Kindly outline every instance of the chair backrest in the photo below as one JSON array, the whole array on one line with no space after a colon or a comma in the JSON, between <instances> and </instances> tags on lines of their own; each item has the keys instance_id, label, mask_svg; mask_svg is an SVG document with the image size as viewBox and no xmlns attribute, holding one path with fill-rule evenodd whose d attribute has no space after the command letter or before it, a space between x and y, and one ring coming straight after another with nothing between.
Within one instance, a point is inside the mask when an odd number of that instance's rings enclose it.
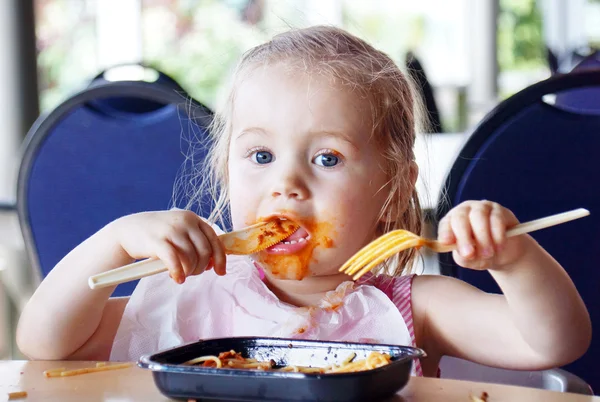
<instances>
[{"instance_id":1,"label":"chair backrest","mask_svg":"<svg viewBox=\"0 0 600 402\"><path fill-rule=\"evenodd\" d=\"M211 112L184 93L171 87L160 84L132 81L96 83L67 100L46 116L39 118L29 132L26 141L18 178L17 209L28 255L32 264L43 277L73 248L112 220L127 214L152 210L163 210L173 206L175 181L185 165L191 140L205 137L205 129L212 119ZM113 296L130 295L136 282L119 285ZM193 161L201 160L203 149L197 148Z\"/></svg>"},{"instance_id":2,"label":"chair backrest","mask_svg":"<svg viewBox=\"0 0 600 402\"><path fill-rule=\"evenodd\" d=\"M600 114L600 87L591 87L589 88L580 88L566 91L556 94L556 98L554 103L556 107L569 111L573 111L577 113L594 114ZM597 50L580 61L572 70L573 73L594 70L600 71L600 50Z\"/></svg>"},{"instance_id":3,"label":"chair backrest","mask_svg":"<svg viewBox=\"0 0 600 402\"><path fill-rule=\"evenodd\" d=\"M102 71L95 76L91 81L88 88L116 81L142 81L151 83L154 86L162 86L166 88L185 95L186 91L171 77L163 72L142 63L126 63L115 65Z\"/></svg>"},{"instance_id":4,"label":"chair backrest","mask_svg":"<svg viewBox=\"0 0 600 402\"><path fill-rule=\"evenodd\" d=\"M590 217L534 233L533 237L563 265L575 283L589 310L594 327L600 325L600 309L596 307L600 301L600 271L596 265L600 255L600 192L597 185L600 175L600 115L582 114L560 109L544 101L546 95L574 88L600 85L600 71L585 72L558 75L529 87L503 102L490 113L475 130L459 154L447 177L438 211L438 220L454 206L467 199L486 199L496 201L513 210L519 220L525 221L583 206L591 211ZM487 292L500 292L488 272L478 272L457 267L449 254L440 254L440 268L442 273L458 277ZM600 377L597 366L600 356L600 337L595 336L586 355L566 368L583 378L596 390L600 389Z\"/></svg>"}]
</instances>

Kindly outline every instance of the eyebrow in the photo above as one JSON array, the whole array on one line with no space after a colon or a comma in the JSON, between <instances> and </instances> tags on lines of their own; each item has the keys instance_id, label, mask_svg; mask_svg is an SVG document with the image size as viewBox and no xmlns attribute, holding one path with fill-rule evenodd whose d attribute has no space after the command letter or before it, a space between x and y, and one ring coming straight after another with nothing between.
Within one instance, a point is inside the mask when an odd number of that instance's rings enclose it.
<instances>
[{"instance_id":1,"label":"eyebrow","mask_svg":"<svg viewBox=\"0 0 600 402\"><path fill-rule=\"evenodd\" d=\"M258 134L262 136L268 136L268 132L265 130L259 127L250 127L242 130L238 133L235 135L235 139L238 139L244 136L244 135L253 133Z\"/></svg>"},{"instance_id":2,"label":"eyebrow","mask_svg":"<svg viewBox=\"0 0 600 402\"><path fill-rule=\"evenodd\" d=\"M333 137L341 140L347 143L351 146L356 150L359 150L359 148L350 137L346 134L342 132L333 130L325 130L321 131L311 131L309 134L312 136L318 136Z\"/></svg>"},{"instance_id":3,"label":"eyebrow","mask_svg":"<svg viewBox=\"0 0 600 402\"><path fill-rule=\"evenodd\" d=\"M318 131L310 131L308 135L315 137L319 136L326 137L331 137L336 138L345 142L349 144L353 148L358 151L359 147L354 143L348 135L342 132L333 130L320 130ZM235 136L236 141L237 140L247 134L255 133L256 134L267 137L270 136L268 132L262 128L258 127L249 127L242 130Z\"/></svg>"}]
</instances>

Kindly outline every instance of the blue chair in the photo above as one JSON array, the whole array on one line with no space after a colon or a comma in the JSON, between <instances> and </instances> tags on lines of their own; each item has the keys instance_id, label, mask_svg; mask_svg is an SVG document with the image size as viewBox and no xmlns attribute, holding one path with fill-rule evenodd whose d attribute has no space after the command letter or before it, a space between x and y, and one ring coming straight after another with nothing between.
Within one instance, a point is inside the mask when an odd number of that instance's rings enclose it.
<instances>
[{"instance_id":1,"label":"blue chair","mask_svg":"<svg viewBox=\"0 0 600 402\"><path fill-rule=\"evenodd\" d=\"M151 210L164 210L177 205L174 183L189 167L190 161L202 160L205 150L188 140L192 137L201 139L206 137L206 128L212 119L212 112L186 95L180 87L164 80L159 82L127 81L110 82L99 76L88 88L68 99L47 115L39 118L29 131L25 141L17 188L17 210L29 259L42 278L73 248L112 220L127 214ZM113 296L129 295L137 284L133 282L118 286ZM186 159L193 151L194 159Z\"/></svg>"},{"instance_id":2,"label":"blue chair","mask_svg":"<svg viewBox=\"0 0 600 402\"><path fill-rule=\"evenodd\" d=\"M486 199L498 202L512 210L521 222L583 206L591 211L590 217L534 233L533 237L563 265L573 280L587 305L594 326L600 325L600 271L598 267L600 244L600 193L597 183L600 177L600 115L579 113L558 108L546 101L549 95L576 88L592 87L600 88L600 71L586 71L561 75L557 75L529 87L501 103L480 123L461 150L447 177L437 214L438 221L454 206L465 200L474 199ZM450 254L440 254L440 269L443 274L455 276L487 292L500 293L499 289L488 272L478 272L457 267ZM564 368L586 380L595 389L600 389L600 372L597 367L600 360L600 339L596 335L588 352L580 359Z\"/></svg>"},{"instance_id":3,"label":"blue chair","mask_svg":"<svg viewBox=\"0 0 600 402\"><path fill-rule=\"evenodd\" d=\"M168 75L152 67L142 63L126 63L113 66L109 69L101 71L91 81L87 88L106 84L111 82L120 81L150 82L154 86L162 86L188 97L185 90L180 86L178 82Z\"/></svg>"},{"instance_id":4,"label":"blue chair","mask_svg":"<svg viewBox=\"0 0 600 402\"><path fill-rule=\"evenodd\" d=\"M592 87L588 88L580 88L566 91L556 94L555 106L567 111L573 111L582 114L600 114L600 87ZM573 69L570 73L576 73L586 71L595 70L600 71L600 49L581 60Z\"/></svg>"}]
</instances>

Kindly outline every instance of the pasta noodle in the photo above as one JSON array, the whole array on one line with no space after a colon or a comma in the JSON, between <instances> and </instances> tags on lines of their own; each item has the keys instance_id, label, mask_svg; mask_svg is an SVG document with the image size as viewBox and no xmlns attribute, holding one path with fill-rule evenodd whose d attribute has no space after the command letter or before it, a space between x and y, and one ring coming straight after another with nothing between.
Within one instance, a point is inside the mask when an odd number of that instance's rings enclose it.
<instances>
[{"instance_id":1,"label":"pasta noodle","mask_svg":"<svg viewBox=\"0 0 600 402\"><path fill-rule=\"evenodd\" d=\"M245 358L240 353L230 349L230 351L220 353L219 356L209 355L199 357L183 363L185 365L200 365L204 367L215 368L248 369L254 369L266 371L271 371L296 372L314 374L345 373L355 372L369 370L390 364L391 360L389 355L373 351L364 359L353 361L357 354L353 353L339 365L332 365L325 367L314 367L294 366L276 367L275 361L259 361L255 359Z\"/></svg>"},{"instance_id":2,"label":"pasta noodle","mask_svg":"<svg viewBox=\"0 0 600 402\"><path fill-rule=\"evenodd\" d=\"M470 396L472 402L487 402L488 400L488 393L484 391L484 393L483 391L480 397L479 397L471 395Z\"/></svg>"},{"instance_id":3,"label":"pasta noodle","mask_svg":"<svg viewBox=\"0 0 600 402\"><path fill-rule=\"evenodd\" d=\"M47 370L43 372L44 376L49 378L54 377L62 377L78 375L96 372L112 370L128 368L132 366L132 363L124 363L120 364L108 365L105 363L97 363L96 367L83 368L79 369L69 370L65 370L65 368L59 368Z\"/></svg>"},{"instance_id":4,"label":"pasta noodle","mask_svg":"<svg viewBox=\"0 0 600 402\"><path fill-rule=\"evenodd\" d=\"M14 400L27 398L28 395L26 391L18 391L16 392L12 392L8 393L8 400Z\"/></svg>"}]
</instances>

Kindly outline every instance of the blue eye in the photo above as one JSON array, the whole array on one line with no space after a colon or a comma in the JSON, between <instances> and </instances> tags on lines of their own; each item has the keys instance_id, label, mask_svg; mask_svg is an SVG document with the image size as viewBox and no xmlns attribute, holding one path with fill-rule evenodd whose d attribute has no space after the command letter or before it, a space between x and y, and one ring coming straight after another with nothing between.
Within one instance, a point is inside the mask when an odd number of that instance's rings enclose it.
<instances>
[{"instance_id":1,"label":"blue eye","mask_svg":"<svg viewBox=\"0 0 600 402\"><path fill-rule=\"evenodd\" d=\"M266 151L256 151L252 156L253 161L259 164L266 164L271 163L273 159L273 155L270 152Z\"/></svg>"},{"instance_id":2,"label":"blue eye","mask_svg":"<svg viewBox=\"0 0 600 402\"><path fill-rule=\"evenodd\" d=\"M332 167L336 166L339 162L339 158L336 155L332 154L320 154L322 155L317 155L314 160L314 162L318 165L325 167Z\"/></svg>"}]
</instances>

